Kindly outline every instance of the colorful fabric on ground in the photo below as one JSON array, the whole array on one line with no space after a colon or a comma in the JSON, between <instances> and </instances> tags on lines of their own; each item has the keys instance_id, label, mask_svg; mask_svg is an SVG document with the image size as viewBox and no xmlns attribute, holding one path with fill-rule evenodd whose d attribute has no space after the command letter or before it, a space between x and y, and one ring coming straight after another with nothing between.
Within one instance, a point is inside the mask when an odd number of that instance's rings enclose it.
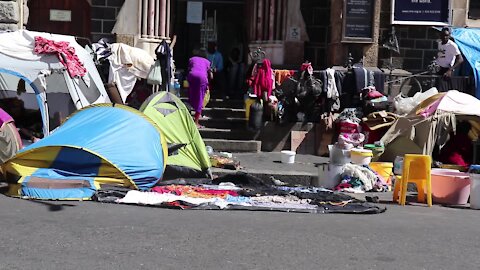
<instances>
[{"instance_id":1,"label":"colorful fabric on ground","mask_svg":"<svg viewBox=\"0 0 480 270\"><path fill-rule=\"evenodd\" d=\"M175 194L181 196L186 196L196 198L226 198L228 195L233 196L238 196L237 192L229 190L221 190L207 189L200 187L189 186L175 185L169 185L167 186L158 186L153 188L152 191L157 192L161 194Z\"/></svg>"}]
</instances>

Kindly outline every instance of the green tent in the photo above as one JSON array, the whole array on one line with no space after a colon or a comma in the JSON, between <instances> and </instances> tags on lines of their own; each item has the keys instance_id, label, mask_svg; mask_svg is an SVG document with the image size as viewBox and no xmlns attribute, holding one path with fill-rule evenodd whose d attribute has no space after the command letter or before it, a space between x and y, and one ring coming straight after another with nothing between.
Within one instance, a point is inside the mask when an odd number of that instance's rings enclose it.
<instances>
[{"instance_id":1,"label":"green tent","mask_svg":"<svg viewBox=\"0 0 480 270\"><path fill-rule=\"evenodd\" d=\"M178 153L170 154L167 160L167 164L163 178L164 180L182 178L211 178L211 170L210 172L211 163L205 145L188 109L182 101L177 97L169 92L162 91L153 94L142 104L140 111L152 119L158 125L170 148L175 145L186 145L178 149Z\"/></svg>"}]
</instances>

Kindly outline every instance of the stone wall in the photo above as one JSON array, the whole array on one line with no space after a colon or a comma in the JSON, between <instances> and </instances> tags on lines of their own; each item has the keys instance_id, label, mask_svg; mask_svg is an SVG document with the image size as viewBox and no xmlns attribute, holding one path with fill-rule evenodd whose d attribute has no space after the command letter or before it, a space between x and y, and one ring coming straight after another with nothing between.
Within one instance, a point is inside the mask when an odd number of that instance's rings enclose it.
<instances>
[{"instance_id":1,"label":"stone wall","mask_svg":"<svg viewBox=\"0 0 480 270\"><path fill-rule=\"evenodd\" d=\"M125 0L92 0L91 18L92 20L92 42L95 42L102 38L109 38L112 42L115 41L115 36L111 32L115 24L117 16Z\"/></svg>"},{"instance_id":2,"label":"stone wall","mask_svg":"<svg viewBox=\"0 0 480 270\"><path fill-rule=\"evenodd\" d=\"M0 30L14 30L12 31L19 29L20 20L21 20L19 3L15 0L1 0L0 3Z\"/></svg>"}]
</instances>

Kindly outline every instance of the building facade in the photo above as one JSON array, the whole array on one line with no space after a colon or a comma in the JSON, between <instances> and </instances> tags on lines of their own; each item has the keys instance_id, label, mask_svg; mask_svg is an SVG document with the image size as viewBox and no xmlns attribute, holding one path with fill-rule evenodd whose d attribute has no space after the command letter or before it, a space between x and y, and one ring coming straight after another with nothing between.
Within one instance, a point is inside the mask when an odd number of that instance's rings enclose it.
<instances>
[{"instance_id":1,"label":"building facade","mask_svg":"<svg viewBox=\"0 0 480 270\"><path fill-rule=\"evenodd\" d=\"M356 62L362 60L365 66L384 66L392 62L395 67L415 72L426 68L436 53L437 31L431 25L419 23L404 24L396 22L394 25L399 44L399 53L394 53L382 47L382 40L392 31L392 19L399 4L392 5L396 0L370 0L364 1L340 0L140 0L0 0L0 29L14 30L26 25L28 29L78 35L90 39L94 42L103 37L146 49L152 51L160 41L165 39L170 43L175 35L175 57L178 66L185 66L191 51L195 45L205 45L208 40L216 40L220 51L226 56L231 49L236 47L241 49L245 60L248 60L248 52L260 48L265 51L274 66L295 68L305 61L310 61L317 69L344 65L350 53ZM441 8L448 16L448 25L459 27L480 27L480 1L470 0L436 0L445 4ZM405 6L426 1L402 0ZM364 15L357 11L363 9L367 10ZM360 1L364 7L356 6Z\"/></svg>"}]
</instances>

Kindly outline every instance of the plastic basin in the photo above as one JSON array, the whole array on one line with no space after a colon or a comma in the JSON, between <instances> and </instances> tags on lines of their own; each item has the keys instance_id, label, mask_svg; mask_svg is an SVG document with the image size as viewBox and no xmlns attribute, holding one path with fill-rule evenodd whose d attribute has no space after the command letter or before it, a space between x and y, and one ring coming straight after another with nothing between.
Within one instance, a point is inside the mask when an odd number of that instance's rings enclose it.
<instances>
[{"instance_id":1,"label":"plastic basin","mask_svg":"<svg viewBox=\"0 0 480 270\"><path fill-rule=\"evenodd\" d=\"M432 199L434 203L453 205L467 204L470 193L470 178L468 174L461 172L436 170L432 172L431 178L432 182Z\"/></svg>"}]
</instances>

